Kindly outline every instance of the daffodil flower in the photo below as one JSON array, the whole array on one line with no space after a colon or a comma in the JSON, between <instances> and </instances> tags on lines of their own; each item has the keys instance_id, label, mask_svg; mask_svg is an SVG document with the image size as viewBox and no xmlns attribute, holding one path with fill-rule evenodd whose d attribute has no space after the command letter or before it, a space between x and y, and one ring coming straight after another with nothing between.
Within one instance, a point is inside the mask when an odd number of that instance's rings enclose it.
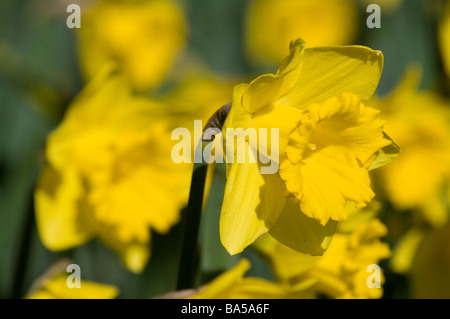
<instances>
[{"instance_id":1,"label":"daffodil flower","mask_svg":"<svg viewBox=\"0 0 450 319\"><path fill-rule=\"evenodd\" d=\"M291 40L301 36L309 47L352 44L358 33L359 18L357 5L351 0L325 0L321 1L311 0L286 0L282 1L272 0L254 0L249 2L245 17L245 36L246 52L251 62L262 64L277 65L285 56L285 49Z\"/></svg>"},{"instance_id":2,"label":"daffodil flower","mask_svg":"<svg viewBox=\"0 0 450 319\"><path fill-rule=\"evenodd\" d=\"M187 25L182 9L173 2L165 0L137 1L117 1L101 0L91 6L87 6L83 14L82 26L78 31L79 55L82 72L86 79L90 80L100 71L105 64L115 63L136 90L146 90L156 87L165 79L178 53L185 42Z\"/></svg>"},{"instance_id":3,"label":"daffodil flower","mask_svg":"<svg viewBox=\"0 0 450 319\"><path fill-rule=\"evenodd\" d=\"M401 83L387 96L373 99L371 103L382 110L381 116L386 120L386 128L395 138L402 147L402 152L398 159L374 172L379 188L384 190L384 194L397 210L414 210L419 212L427 223L436 227L442 227L448 220L448 215L446 203L444 199L445 187L449 184L450 170L450 115L449 108L450 102L444 98L430 91L418 90L418 85L420 78L420 71L416 69L410 69Z\"/></svg>"},{"instance_id":4,"label":"daffodil flower","mask_svg":"<svg viewBox=\"0 0 450 319\"><path fill-rule=\"evenodd\" d=\"M162 106L150 100L132 95L125 81L118 74L103 73L87 86L71 104L62 122L48 137L45 154L47 162L40 175L35 191L35 207L38 230L43 244L52 251L59 251L78 246L93 238L99 239L118 253L126 267L137 274L143 270L150 256L151 230L164 234L179 220L179 212L187 200L190 169L182 164L175 164L171 159L170 135L167 123L152 114Z\"/></svg>"},{"instance_id":5,"label":"daffodil flower","mask_svg":"<svg viewBox=\"0 0 450 319\"><path fill-rule=\"evenodd\" d=\"M65 271L68 264L65 260L61 260L50 267L44 275L35 280L30 290L25 297L27 299L109 299L116 298L119 294L119 289L112 285L94 282L80 279L79 287L69 287L67 282L69 274Z\"/></svg>"},{"instance_id":6,"label":"daffodil flower","mask_svg":"<svg viewBox=\"0 0 450 319\"><path fill-rule=\"evenodd\" d=\"M360 46L321 47L305 49L304 43L301 39L291 42L290 52L275 75L269 74L262 75L248 84L241 84L235 87L232 106L225 123L225 128L279 128L279 140L277 145L253 145L252 141L245 141L247 147L275 160L279 158L279 171L274 174L260 174L261 163L238 163L227 155L227 172L228 177L221 214L220 229L222 243L231 254L239 253L261 235L268 232L279 241L296 250L315 255L321 255L327 247L335 230L337 222L347 219L348 213L344 208L347 202L353 202L359 207L366 206L375 195L370 187L369 169L379 165L377 157L392 142L383 132L383 121L377 118L378 111L364 105L370 98L378 85L384 59L381 52Z\"/></svg>"}]
</instances>

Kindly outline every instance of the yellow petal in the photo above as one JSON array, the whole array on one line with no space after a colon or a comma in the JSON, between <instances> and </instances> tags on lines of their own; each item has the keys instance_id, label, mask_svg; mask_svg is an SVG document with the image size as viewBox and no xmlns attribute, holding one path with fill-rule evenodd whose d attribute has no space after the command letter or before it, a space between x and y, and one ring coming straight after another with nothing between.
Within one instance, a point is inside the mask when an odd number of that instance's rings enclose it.
<instances>
[{"instance_id":1,"label":"yellow petal","mask_svg":"<svg viewBox=\"0 0 450 319\"><path fill-rule=\"evenodd\" d=\"M292 89L301 73L303 61L303 57L305 44L303 40L299 39L290 42L290 53L283 61L276 75L269 74L265 74L257 78L251 82L242 97L242 104L245 110L250 113L254 113L268 107L279 98L285 95Z\"/></svg>"},{"instance_id":2,"label":"yellow petal","mask_svg":"<svg viewBox=\"0 0 450 319\"><path fill-rule=\"evenodd\" d=\"M320 103L334 96L339 96L345 92L351 92L356 95L360 96L362 101L364 102L370 99L377 87L381 74L383 66L383 57L382 53L362 46L344 46L340 47L328 47L306 48L304 54L302 71L289 93L277 102L301 108L305 108L312 103Z\"/></svg>"},{"instance_id":3,"label":"yellow petal","mask_svg":"<svg viewBox=\"0 0 450 319\"><path fill-rule=\"evenodd\" d=\"M246 277L228 291L228 295L224 298L237 299L303 299L308 296L310 288L316 284L317 282L313 277L293 287L287 284L282 284L269 281L261 278L251 277Z\"/></svg>"},{"instance_id":4,"label":"yellow petal","mask_svg":"<svg viewBox=\"0 0 450 319\"><path fill-rule=\"evenodd\" d=\"M69 288L67 284L67 279L69 274L62 273L48 280L38 291L27 297L30 299L111 299L116 297L119 293L118 287L89 281L81 280L79 288Z\"/></svg>"},{"instance_id":5,"label":"yellow petal","mask_svg":"<svg viewBox=\"0 0 450 319\"><path fill-rule=\"evenodd\" d=\"M270 105L274 101L277 96L282 82L281 79L271 74L264 74L252 81L249 85L247 89L244 93L242 97L242 105L247 112L252 113L256 112Z\"/></svg>"},{"instance_id":6,"label":"yellow petal","mask_svg":"<svg viewBox=\"0 0 450 319\"><path fill-rule=\"evenodd\" d=\"M260 253L268 260L273 271L277 279L282 282L291 283L293 279L305 273L313 267L322 256L312 256L294 250L284 245L273 237L269 235L264 235L253 244L252 246L256 251Z\"/></svg>"},{"instance_id":7,"label":"yellow petal","mask_svg":"<svg viewBox=\"0 0 450 319\"><path fill-rule=\"evenodd\" d=\"M411 268L417 248L422 240L424 236L424 231L418 228L411 228L404 234L396 244L394 252L392 257L390 261L390 265L393 271L400 274L406 274Z\"/></svg>"},{"instance_id":8,"label":"yellow petal","mask_svg":"<svg viewBox=\"0 0 450 319\"><path fill-rule=\"evenodd\" d=\"M278 217L284 205L283 188L283 183L277 174L273 174L261 175L260 168L257 163L233 163L226 185L220 220L220 235L222 243L230 254L237 254L250 244L269 229Z\"/></svg>"},{"instance_id":9,"label":"yellow petal","mask_svg":"<svg viewBox=\"0 0 450 319\"><path fill-rule=\"evenodd\" d=\"M430 91L418 91L417 87L420 80L420 74L417 69L409 69L401 83L388 97L375 101L380 107L386 120L386 129L403 150L396 160L374 172L379 175L386 194L394 205L401 210L408 209L425 208L425 213L431 213L435 209L429 210L431 206L437 208L435 197L441 190L450 171L450 134L448 101ZM444 216L438 213L445 210L444 206L435 211L438 214L434 217L425 215L426 218L431 217L445 222Z\"/></svg>"},{"instance_id":10,"label":"yellow petal","mask_svg":"<svg viewBox=\"0 0 450 319\"><path fill-rule=\"evenodd\" d=\"M246 258L240 259L236 266L231 269L227 271L211 282L203 290L191 297L193 299L201 299L216 298L220 298L222 294L230 290L233 285L240 279L241 279L251 266L250 262Z\"/></svg>"},{"instance_id":11,"label":"yellow petal","mask_svg":"<svg viewBox=\"0 0 450 319\"><path fill-rule=\"evenodd\" d=\"M250 262L246 259L241 259L235 267L223 273L202 288L199 289L201 290L190 298L195 299L298 299L306 297L310 294L310 289L318 282L315 280L306 280L293 286L268 281L261 278L249 277L244 277L245 272L250 268Z\"/></svg>"},{"instance_id":12,"label":"yellow petal","mask_svg":"<svg viewBox=\"0 0 450 319\"><path fill-rule=\"evenodd\" d=\"M224 124L223 129L226 132L228 128L242 128L244 131L251 127L252 123L251 117L249 113L243 108L242 103L242 97L249 85L244 83L234 86L233 93L232 106L227 116ZM224 154L226 161L227 175L227 179L231 168L231 163L237 163L237 156L236 151L232 154L227 153L226 149L227 137L228 134L223 134L224 150ZM241 146L239 145L235 145L235 148Z\"/></svg>"},{"instance_id":13,"label":"yellow petal","mask_svg":"<svg viewBox=\"0 0 450 319\"><path fill-rule=\"evenodd\" d=\"M302 168L303 184L303 189L300 207L306 215L318 220L323 226L327 223L329 218L338 221L344 220L348 217L348 213L345 209L346 200L357 202L360 206L365 205L375 196L370 187L370 181L368 173L365 168L359 168L348 166L344 161L337 161L330 156L325 155L315 158Z\"/></svg>"},{"instance_id":14,"label":"yellow petal","mask_svg":"<svg viewBox=\"0 0 450 319\"><path fill-rule=\"evenodd\" d=\"M324 227L316 220L308 217L300 210L299 205L290 199L287 199L283 210L280 216L272 227L270 228L269 233L276 239L285 245L297 251L315 256L322 255L330 243L333 235L336 229L337 223L331 219Z\"/></svg>"},{"instance_id":15,"label":"yellow petal","mask_svg":"<svg viewBox=\"0 0 450 319\"><path fill-rule=\"evenodd\" d=\"M273 103L251 114L250 115L241 103L245 94L247 95L249 86L244 83L235 87L233 95L233 103L224 126L224 131L229 128L242 129L245 131L249 129L255 130L258 139L251 145L253 149L258 151L258 156L264 156L269 159L278 163L287 144L292 130L297 127L300 120L303 116L303 112L296 108L290 106ZM272 129L278 130L278 139L272 140ZM261 138L261 130L265 130L266 134L266 138ZM224 147L227 141L227 135L224 135ZM236 154L234 154L234 162L237 162ZM238 144L234 149L236 150L239 146ZM227 167L229 171L229 165Z\"/></svg>"},{"instance_id":16,"label":"yellow petal","mask_svg":"<svg viewBox=\"0 0 450 319\"><path fill-rule=\"evenodd\" d=\"M121 254L122 261L128 270L136 274L141 273L144 269L150 257L150 251L148 243L143 245L134 243L129 245L125 248L125 252Z\"/></svg>"},{"instance_id":17,"label":"yellow petal","mask_svg":"<svg viewBox=\"0 0 450 319\"><path fill-rule=\"evenodd\" d=\"M367 169L375 158L379 150L392 142L384 138L383 131L383 122L376 118L378 111L360 104L357 96L350 94L344 94L338 98L331 98L324 103L311 105L308 109L309 118L304 119L301 126L291 134L291 139L286 149L286 157L280 165L280 175L285 182L287 190L300 201L300 207L303 213L325 225L329 218L339 221L345 220L348 216L348 212L344 208L346 201L354 201L358 207L366 206L374 196L370 186L370 181Z\"/></svg>"},{"instance_id":18,"label":"yellow petal","mask_svg":"<svg viewBox=\"0 0 450 319\"><path fill-rule=\"evenodd\" d=\"M109 225L96 221L95 222L95 230L97 238L105 245L114 251L118 255L123 266L132 273L139 274L144 270L147 263L151 256L151 233L149 229L146 241L139 241L135 240L125 241L119 235L114 226Z\"/></svg>"},{"instance_id":19,"label":"yellow petal","mask_svg":"<svg viewBox=\"0 0 450 319\"><path fill-rule=\"evenodd\" d=\"M45 166L40 174L35 191L35 208L37 225L40 237L44 245L49 249L55 251L63 250L77 246L85 242L91 238L91 226L86 222L85 217L88 208L83 203L84 192L81 179L75 170L68 168L63 171L57 171L50 166Z\"/></svg>"}]
</instances>

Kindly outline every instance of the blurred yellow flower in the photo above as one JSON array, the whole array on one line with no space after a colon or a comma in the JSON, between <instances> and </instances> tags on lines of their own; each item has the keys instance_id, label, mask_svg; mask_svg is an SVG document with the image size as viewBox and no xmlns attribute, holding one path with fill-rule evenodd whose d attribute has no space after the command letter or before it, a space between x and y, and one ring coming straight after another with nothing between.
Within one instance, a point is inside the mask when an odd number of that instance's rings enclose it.
<instances>
[{"instance_id":1,"label":"blurred yellow flower","mask_svg":"<svg viewBox=\"0 0 450 319\"><path fill-rule=\"evenodd\" d=\"M174 127L186 127L193 133L193 120L202 120L203 126L215 111L225 104L229 103L232 98L232 91L235 82L218 76L214 74L200 74L198 75L191 75L184 78L166 95L162 99L166 105L166 112L172 117L171 121Z\"/></svg>"},{"instance_id":2,"label":"blurred yellow flower","mask_svg":"<svg viewBox=\"0 0 450 319\"><path fill-rule=\"evenodd\" d=\"M401 84L389 96L373 100L374 105L382 110L382 116L386 121L386 129L391 133L402 148L402 152L397 160L373 172L379 180L378 187L384 189L384 194L394 205L398 210L420 210L426 221L433 226L443 226L449 217L446 210L445 191L444 185L448 184L450 176L450 103L431 91L418 91L417 86L420 75L415 71L410 71Z\"/></svg>"},{"instance_id":3,"label":"blurred yellow flower","mask_svg":"<svg viewBox=\"0 0 450 319\"><path fill-rule=\"evenodd\" d=\"M442 16L439 23L438 32L438 37L441 53L442 58L445 70L447 73L448 77L450 77L450 5L449 1L445 1L444 8L442 12Z\"/></svg>"},{"instance_id":4,"label":"blurred yellow flower","mask_svg":"<svg viewBox=\"0 0 450 319\"><path fill-rule=\"evenodd\" d=\"M371 287L367 286L367 280L371 273L367 271L369 265L377 264L381 260L390 257L390 250L388 244L380 242L380 238L386 235L387 227L377 219L372 219L361 223L350 233L336 233L327 251L321 256L309 256L291 249L267 236L263 237L254 243L254 247L267 258L277 278L281 282L294 285L309 278L315 278L319 281L313 289L316 296L322 294L332 298L380 298L383 292L382 288ZM385 281L381 272L380 277L381 284Z\"/></svg>"},{"instance_id":5,"label":"blurred yellow flower","mask_svg":"<svg viewBox=\"0 0 450 319\"><path fill-rule=\"evenodd\" d=\"M301 282L293 286L286 284L275 283L261 278L251 277L244 277L244 275L251 265L247 259L241 259L235 267L223 273L200 289L200 290L189 298L195 299L303 299L309 297L311 293L311 288L316 284L316 280L310 279Z\"/></svg>"},{"instance_id":6,"label":"blurred yellow flower","mask_svg":"<svg viewBox=\"0 0 450 319\"><path fill-rule=\"evenodd\" d=\"M111 299L117 297L119 293L118 287L84 280L80 280L80 287L69 288L67 283L68 277L70 274L65 271L66 262L60 261L52 266L42 277L36 280L25 298L30 299Z\"/></svg>"},{"instance_id":7,"label":"blurred yellow flower","mask_svg":"<svg viewBox=\"0 0 450 319\"><path fill-rule=\"evenodd\" d=\"M426 233L426 231L419 226L412 226L401 236L395 244L393 254L390 260L390 268L395 272L399 274L405 274L409 272L414 261L414 257L416 253L417 249L423 238Z\"/></svg>"},{"instance_id":8,"label":"blurred yellow flower","mask_svg":"<svg viewBox=\"0 0 450 319\"><path fill-rule=\"evenodd\" d=\"M172 161L171 156L170 134L164 121L153 116L154 110L164 107L149 100L131 95L125 81L119 76L102 75L89 84L73 102L62 122L48 138L46 149L47 164L42 171L35 192L35 205L38 230L45 246L54 251L64 250L81 244L94 237L98 238L116 251L130 271L141 272L145 266L150 254L151 229L164 234L179 220L179 212L187 199L187 191L189 186L190 168Z\"/></svg>"},{"instance_id":9,"label":"blurred yellow flower","mask_svg":"<svg viewBox=\"0 0 450 319\"><path fill-rule=\"evenodd\" d=\"M351 44L358 34L359 15L354 0L325 0L321 1L313 0L253 0L249 5L246 15L245 26L245 44L250 60L265 64L278 64L285 56L285 49L292 39L302 37L310 47L336 45Z\"/></svg>"},{"instance_id":10,"label":"blurred yellow flower","mask_svg":"<svg viewBox=\"0 0 450 319\"><path fill-rule=\"evenodd\" d=\"M116 287L83 280L82 279L80 288L69 288L66 282L68 274L62 273L53 278L49 279L40 290L29 296L28 299L111 299L116 297L119 293L118 289Z\"/></svg>"},{"instance_id":11,"label":"blurred yellow flower","mask_svg":"<svg viewBox=\"0 0 450 319\"><path fill-rule=\"evenodd\" d=\"M279 128L279 145L265 145L266 152L250 141L245 141L246 146L259 151L264 156L278 158L273 154L279 155L280 168L277 174L261 174L258 163L238 163L227 158L228 175L221 215L220 228L222 243L231 254L239 253L261 235L267 232L284 244L296 250L315 255L321 255L327 247L336 227L336 223L347 218L348 213L344 208L347 202L354 202L358 207L365 206L373 198L368 171L381 149L392 142L383 136L383 122L377 118L377 111L364 105L376 89L381 74L383 59L381 52L359 46L304 48L304 42L300 39L291 43L290 54L283 62L276 75L264 74L248 84L242 84L235 87L232 107L225 123L225 128Z\"/></svg>"},{"instance_id":12,"label":"blurred yellow flower","mask_svg":"<svg viewBox=\"0 0 450 319\"><path fill-rule=\"evenodd\" d=\"M187 27L182 9L172 1L164 0L132 1L123 0L119 1L101 0L83 14L83 24L78 33L79 53L82 71L87 79L92 79L106 63L115 63L137 90L144 90L155 87L163 81L171 67L175 58L185 41Z\"/></svg>"}]
</instances>

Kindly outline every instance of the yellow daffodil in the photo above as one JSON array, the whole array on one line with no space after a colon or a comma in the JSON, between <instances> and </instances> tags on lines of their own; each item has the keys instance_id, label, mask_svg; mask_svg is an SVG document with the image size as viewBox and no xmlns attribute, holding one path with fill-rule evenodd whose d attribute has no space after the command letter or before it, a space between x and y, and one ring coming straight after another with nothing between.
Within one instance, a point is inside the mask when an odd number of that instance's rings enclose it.
<instances>
[{"instance_id":1,"label":"yellow daffodil","mask_svg":"<svg viewBox=\"0 0 450 319\"><path fill-rule=\"evenodd\" d=\"M173 2L165 0L131 1L124 0L118 1L100 0L87 10L83 11L83 17L82 26L79 30L79 52L82 70L87 79L92 79L106 63L115 63L137 90L145 90L157 86L165 78L173 63L174 58L184 43L186 35L186 23L181 8Z\"/></svg>"},{"instance_id":2,"label":"yellow daffodil","mask_svg":"<svg viewBox=\"0 0 450 319\"><path fill-rule=\"evenodd\" d=\"M97 78L85 88L70 106L64 119L48 138L46 148L47 164L41 173L35 192L35 206L38 229L43 243L49 250L58 251L79 245L94 237L98 238L116 251L128 269L134 272L143 271L150 254L151 229L160 233L166 233L179 219L179 212L185 203L189 185L190 169L182 164L175 164L171 158L170 134L167 128L168 124L160 119L156 120L153 115L154 110L163 107L153 102L130 94L130 89L122 78L108 73Z\"/></svg>"},{"instance_id":3,"label":"yellow daffodil","mask_svg":"<svg viewBox=\"0 0 450 319\"><path fill-rule=\"evenodd\" d=\"M450 3L447 1L445 1L444 7L441 18L439 23L438 32L438 36L441 54L445 70L449 78L450 76Z\"/></svg>"},{"instance_id":4,"label":"yellow daffodil","mask_svg":"<svg viewBox=\"0 0 450 319\"><path fill-rule=\"evenodd\" d=\"M382 116L386 121L386 130L390 132L402 148L402 152L398 159L374 172L375 176L379 179L379 187L385 190L385 194L398 210L420 210L423 216L428 223L434 226L439 226L446 223L448 215L444 198L445 186L449 183L450 171L450 103L431 91L421 91L417 90L418 74L415 70L410 72L403 81L389 96L379 99L373 99L373 103L383 111Z\"/></svg>"},{"instance_id":5,"label":"yellow daffodil","mask_svg":"<svg viewBox=\"0 0 450 319\"><path fill-rule=\"evenodd\" d=\"M298 284L293 286L286 284L275 283L261 278L251 277L244 277L244 275L250 267L250 262L246 259L241 259L236 266L220 275L211 282L200 288L198 292L191 296L192 299L302 299L310 296L311 292L311 288L315 285L316 279L310 279L303 281Z\"/></svg>"},{"instance_id":6,"label":"yellow daffodil","mask_svg":"<svg viewBox=\"0 0 450 319\"><path fill-rule=\"evenodd\" d=\"M283 62L276 75L268 74L260 76L249 84L242 84L235 87L232 106L225 123L225 128L241 128L245 130L252 128L279 128L279 139L277 145L254 145L251 139L244 140L247 147L258 151L261 156L280 160L279 171L274 174L260 174L261 163L241 163L227 155L227 169L228 177L221 214L220 229L222 243L231 254L239 253L261 235L267 232L286 245L296 250L315 255L321 255L326 249L335 230L337 221L345 220L349 214L344 208L347 202L353 202L359 207L365 206L375 196L370 187L368 169L378 166L375 160L381 149L393 143L383 135L383 122L377 118L378 111L364 105L376 89L382 71L383 59L381 52L360 46L321 47L305 49L304 43L301 39L291 42L290 54ZM232 138L225 135L225 140Z\"/></svg>"},{"instance_id":7,"label":"yellow daffodil","mask_svg":"<svg viewBox=\"0 0 450 319\"><path fill-rule=\"evenodd\" d=\"M65 271L65 267L60 266L68 264L62 261L52 266L42 277L35 281L30 291L25 298L30 299L111 299L117 297L119 293L118 287L84 280L80 280L80 284L79 287L69 287L67 281L70 274Z\"/></svg>"},{"instance_id":8,"label":"yellow daffodil","mask_svg":"<svg viewBox=\"0 0 450 319\"><path fill-rule=\"evenodd\" d=\"M355 3L351 0L327 0L323 1L309 0L252 0L249 5L246 16L245 25L245 39L246 47L250 60L264 64L278 64L285 56L285 49L293 38L303 37L309 47L351 44L358 32L359 15Z\"/></svg>"},{"instance_id":9,"label":"yellow daffodil","mask_svg":"<svg viewBox=\"0 0 450 319\"><path fill-rule=\"evenodd\" d=\"M288 283L294 285L309 278L316 278L318 282L314 289L315 294L323 294L333 298L380 298L383 292L381 288L367 286L367 281L371 273L367 271L368 267L390 256L390 250L388 245L379 241L387 232L387 227L377 219L372 219L361 223L350 233L336 233L327 251L321 256L310 256L293 250L268 236L262 238L255 242L254 247L266 257L272 267L277 278L281 282ZM380 284L384 283L384 277L380 272Z\"/></svg>"}]
</instances>

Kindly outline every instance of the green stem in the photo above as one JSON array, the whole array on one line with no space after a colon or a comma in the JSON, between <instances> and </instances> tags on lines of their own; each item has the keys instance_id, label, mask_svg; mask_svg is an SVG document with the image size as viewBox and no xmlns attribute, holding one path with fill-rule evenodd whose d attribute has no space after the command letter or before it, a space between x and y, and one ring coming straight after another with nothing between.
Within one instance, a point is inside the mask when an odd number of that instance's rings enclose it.
<instances>
[{"instance_id":1,"label":"green stem","mask_svg":"<svg viewBox=\"0 0 450 319\"><path fill-rule=\"evenodd\" d=\"M34 216L34 197L33 193L34 189L34 183L30 192L30 198L29 202L27 206L21 231L21 236L19 241L18 248L17 257L13 275L14 281L14 285L12 289L12 298L17 299L23 298L23 290L24 282L27 266L29 260L30 248L32 239L31 235L35 221Z\"/></svg>"},{"instance_id":2,"label":"green stem","mask_svg":"<svg viewBox=\"0 0 450 319\"><path fill-rule=\"evenodd\" d=\"M177 290L192 288L194 287L196 268L198 257L198 240L203 201L204 193L204 189L207 171L207 164L202 158L201 163L195 163L192 176L190 191L185 221L182 248L178 275ZM201 141L198 146L203 150L202 143Z\"/></svg>"}]
</instances>

